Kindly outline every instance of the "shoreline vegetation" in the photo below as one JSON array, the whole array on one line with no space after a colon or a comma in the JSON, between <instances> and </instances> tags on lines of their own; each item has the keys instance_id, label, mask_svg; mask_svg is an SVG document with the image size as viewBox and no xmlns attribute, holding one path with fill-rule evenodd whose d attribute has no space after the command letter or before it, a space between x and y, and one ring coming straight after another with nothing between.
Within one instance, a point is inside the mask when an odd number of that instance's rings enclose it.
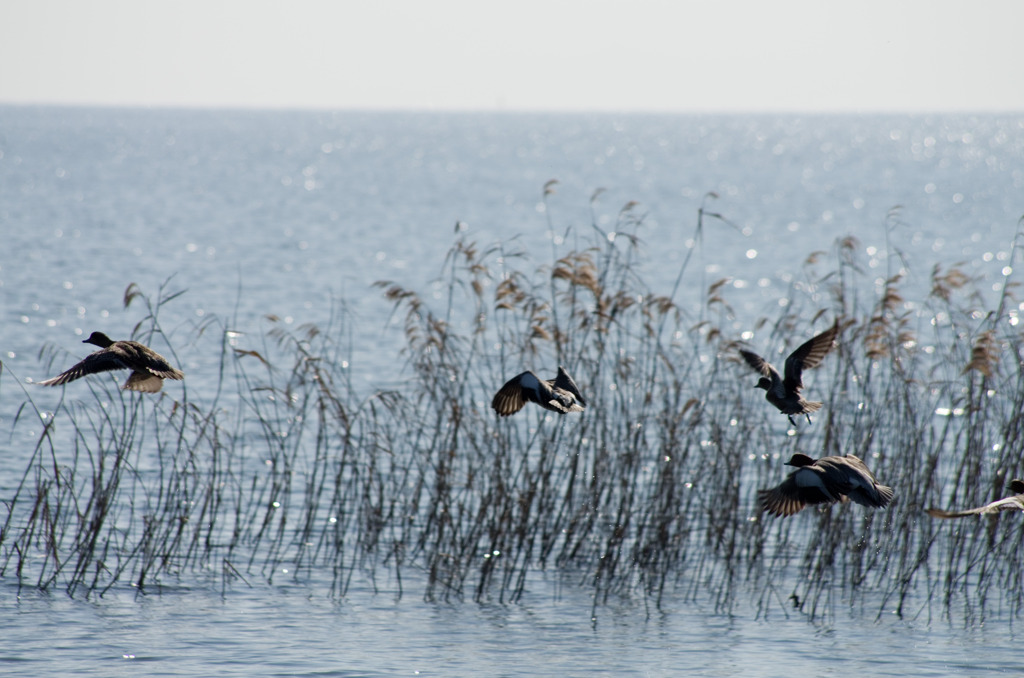
<instances>
[{"instance_id":1,"label":"shoreline vegetation","mask_svg":"<svg viewBox=\"0 0 1024 678\"><path fill-rule=\"evenodd\" d=\"M23 399L11 429L42 423L29 464L0 509L0 576L10 584L88 598L118 587L159 592L161 584L213 572L225 588L288 577L300 582L329 577L331 595L343 597L358 577L377 590L377 577L387 572L389 590L433 600L520 601L538 574L549 573L592 591L595 612L612 598L640 596L654 608L667 599L704 600L718 613L748 601L761 617L798 612L813 620L829 619L841 607L928 621L938 617L974 625L993 615L1017 617L1024 602L1024 517L1012 512L955 521L933 521L923 508L976 506L1005 496L1011 479L1024 476L1024 349L1012 269L991 309L962 269L934 266L925 298L905 299L904 255L891 246L885 275L866 274L856 238L847 237L802 262L807 286L819 291L820 305L803 289L790 288L787 303L743 322L750 344L737 331L726 278L701 285L700 304L693 303L691 260L706 228L731 228L726 218L706 209L712 193L698 212L690 250L671 289L651 290L641 274L643 215L633 202L622 208L612 233L594 223L564 239L587 246L561 249L553 238L551 260L538 265L507 241L483 248L457 234L441 270L439 299L387 280L376 284L404 335L405 382L401 389L359 392L347 363L351 319L340 306L327 325L290 327L270 316L266 333L238 335L239 322L208 317L195 333L220 333L217 392L193 399L188 383L155 396L122 391L110 375L89 377L67 386L51 412L39 406L44 397L3 369L4 397ZM781 482L795 452L817 457L855 453L896 493L884 511L843 503L781 519L758 513L756 492ZM775 361L834 322L843 326L836 348L805 377L809 396L826 403L812 423L793 426L766 402L738 349L751 347ZM587 411L563 416L534 407L507 419L490 410L491 398L508 376L529 369L551 374L564 364L587 397ZM153 298L130 285L124 299L147 310L132 336L180 362L163 339L159 311L181 294L164 285ZM1023 243L1019 227L1008 262L1013 266ZM48 349L50 367L66 358ZM886 232L900 226L894 211Z\"/></svg>"}]
</instances>

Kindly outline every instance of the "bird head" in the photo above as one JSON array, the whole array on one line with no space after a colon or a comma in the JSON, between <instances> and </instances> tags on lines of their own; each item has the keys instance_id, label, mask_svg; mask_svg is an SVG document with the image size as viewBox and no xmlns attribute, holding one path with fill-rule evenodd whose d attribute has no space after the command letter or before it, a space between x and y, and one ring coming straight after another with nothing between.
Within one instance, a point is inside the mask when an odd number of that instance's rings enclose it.
<instances>
[{"instance_id":1,"label":"bird head","mask_svg":"<svg viewBox=\"0 0 1024 678\"><path fill-rule=\"evenodd\" d=\"M101 332L92 332L89 337L81 342L92 344L102 348L106 348L110 346L114 343L111 339Z\"/></svg>"}]
</instances>

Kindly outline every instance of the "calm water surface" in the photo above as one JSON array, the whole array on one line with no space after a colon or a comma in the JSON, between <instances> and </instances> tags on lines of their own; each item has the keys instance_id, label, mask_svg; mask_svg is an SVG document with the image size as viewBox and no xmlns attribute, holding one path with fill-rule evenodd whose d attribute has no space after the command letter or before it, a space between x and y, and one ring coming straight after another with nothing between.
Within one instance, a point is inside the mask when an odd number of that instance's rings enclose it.
<instances>
[{"instance_id":1,"label":"calm water surface","mask_svg":"<svg viewBox=\"0 0 1024 678\"><path fill-rule=\"evenodd\" d=\"M819 629L802 618L777 616L766 623L743 616L716 615L697 606L672 607L650 617L634 605L605 608L595 624L590 621L590 603L584 597L534 598L522 605L428 604L415 599L355 592L343 602L333 602L300 587L260 588L234 591L223 597L209 591L188 590L141 598L118 594L93 602L73 601L64 596L4 592L0 670L12 675L180 676L184 675L351 676L543 675L734 676L848 675L855 670L871 676L1017 675L1020 669L1012 631L1000 623L982 631L952 628L940 622L927 625L885 620L876 623L846 616L836 629Z\"/></svg>"},{"instance_id":2,"label":"calm water surface","mask_svg":"<svg viewBox=\"0 0 1024 678\"><path fill-rule=\"evenodd\" d=\"M122 293L132 281L152 295L163 285L187 292L163 311L162 323L172 344L194 336L196 327L212 316L243 334L260 335L264 314L276 314L289 323L326 322L341 299L353 314L351 369L358 385L400 381L399 334L386 325L390 308L370 284L384 278L429 291L460 220L466 235L486 244L504 239L540 264L549 261L552 245L588 234L592 220L605 231L615 231L620 208L632 199L641 202L646 273L654 287L669 288L694 234L697 210L708 191L719 196L707 204L731 221L708 229L697 258L705 279L679 301L697 304L707 284L727 275L739 315L735 329L748 329L741 316L783 301L803 274L800 262L815 249L829 251L838 237L855 234L869 270L885 275L897 249L908 256L907 284L925 290L932 265L962 263L997 295L1018 219L1024 212L1024 117L728 117L281 113L0 108L0 357L8 371L0 392L0 429L8 429L23 396L9 381L45 378L38 348L47 343L82 356L81 337L96 329L124 338L145 313L140 307L122 308ZM1020 671L1011 619L991 619L984 628L963 629L939 619L909 621L841 611L828 629L777 612L768 622L741 608L729 617L681 600L649 614L639 602L604 606L594 623L586 590L537 584L521 605L423 603L412 585L401 599L357 590L335 602L315 583L287 586L193 585L139 598L122 590L88 601L17 589L0 581L0 671L15 675L368 675L815 675L990 675ZM215 350L176 344L195 400L214 387ZM28 450L20 437L0 436L0 488L10 488L23 470ZM545 201L542 187L551 178L560 182Z\"/></svg>"}]
</instances>

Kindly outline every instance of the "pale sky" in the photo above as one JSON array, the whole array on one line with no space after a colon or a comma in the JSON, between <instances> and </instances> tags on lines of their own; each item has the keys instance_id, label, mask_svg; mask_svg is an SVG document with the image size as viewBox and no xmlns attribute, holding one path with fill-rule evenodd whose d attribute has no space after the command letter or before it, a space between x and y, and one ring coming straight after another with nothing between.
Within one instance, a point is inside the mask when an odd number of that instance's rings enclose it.
<instances>
[{"instance_id":1,"label":"pale sky","mask_svg":"<svg viewBox=\"0 0 1024 678\"><path fill-rule=\"evenodd\" d=\"M672 111L1024 111L1024 2L1017 0L684 0L519 0L500 2L473 0L0 0L0 103L51 103L155 106L365 109Z\"/></svg>"}]
</instances>

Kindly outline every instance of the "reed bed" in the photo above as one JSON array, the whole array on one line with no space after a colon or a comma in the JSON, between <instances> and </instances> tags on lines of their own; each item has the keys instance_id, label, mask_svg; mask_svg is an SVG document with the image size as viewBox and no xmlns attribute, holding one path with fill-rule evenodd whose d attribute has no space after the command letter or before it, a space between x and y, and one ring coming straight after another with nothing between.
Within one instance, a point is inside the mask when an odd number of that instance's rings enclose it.
<instances>
[{"instance_id":1,"label":"reed bed","mask_svg":"<svg viewBox=\"0 0 1024 678\"><path fill-rule=\"evenodd\" d=\"M148 591L206 573L228 588L287 576L301 582L329 581L331 594L343 597L355 581L402 594L411 581L426 599L519 601L548 576L592 590L595 612L611 598L639 596L655 607L669 600L696 600L721 613L749 603L760 617L797 614L828 621L839 609L977 624L994 615L1018 617L1024 600L1021 519L1016 513L944 522L928 518L922 507L978 505L1005 495L1009 479L1024 476L1024 365L1014 280L1004 280L994 307L988 308L977 284L958 268L933 268L925 298L907 298L904 258L891 244L886 275L867 274L855 238L840 240L827 252L810 253L778 316L736 318L725 279L692 286L704 276L690 260L707 229L730 229L727 219L709 210L711 194L696 215L691 248L671 289L652 290L642 276L644 216L635 203L621 209L612 229L567 230L563 242L541 266L506 242L484 247L458 236L442 265L440 299L389 280L376 284L404 337L404 365L393 390L358 392L349 368L351 317L340 307L327 325L291 327L270 316L259 333L240 334L238 321L209 320L194 333L219 336L219 376L215 393L151 396L121 391L114 380L94 378L70 385L51 413L38 407L39 395L6 374L6 396L24 400L13 428L43 423L21 480L3 500L0 575L20 586L92 597L120 585ZM755 491L781 482L789 469L781 463L798 450L814 457L854 453L898 496L886 511L842 504L779 520L758 513ZM806 381L825 406L812 424L793 427L752 388L757 378L737 355L744 335L773 362L834 321L843 328L838 347ZM559 416L532 406L509 418L497 418L490 397L505 380L529 367L548 378L565 365L589 400L584 414ZM152 300L133 285L124 301L146 306L135 336L163 351L160 310L177 296L162 287ZM901 227L895 212L885 229Z\"/></svg>"}]
</instances>

